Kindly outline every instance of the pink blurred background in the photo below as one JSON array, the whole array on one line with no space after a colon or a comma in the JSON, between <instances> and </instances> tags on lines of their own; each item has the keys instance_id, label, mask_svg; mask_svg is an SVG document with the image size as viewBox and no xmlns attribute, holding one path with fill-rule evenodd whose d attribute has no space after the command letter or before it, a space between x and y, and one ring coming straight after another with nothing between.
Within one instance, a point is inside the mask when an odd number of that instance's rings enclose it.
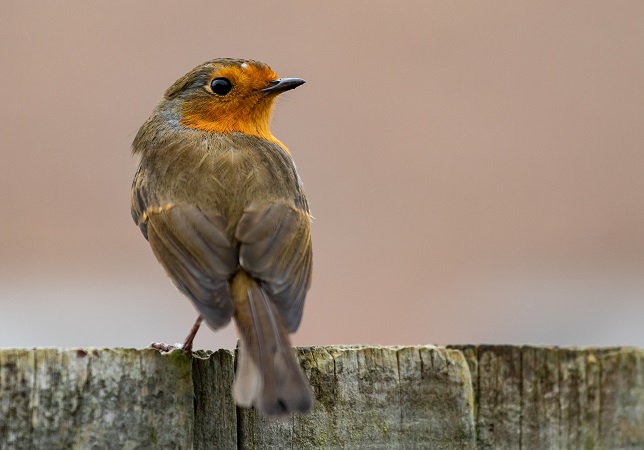
<instances>
[{"instance_id":1,"label":"pink blurred background","mask_svg":"<svg viewBox=\"0 0 644 450\"><path fill-rule=\"evenodd\" d=\"M180 342L196 317L192 306L169 283L129 214L129 194L136 162L130 155L131 140L166 88L195 65L219 56L245 57L266 61L281 75L306 78L307 84L281 97L272 130L293 152L314 213L314 280L295 345L326 344L516 343L576 345L644 345L644 1L342 2L214 2L120 1L2 2L0 21L0 346L145 346L153 340ZM195 341L198 348L233 347L235 330L231 327L217 334L204 329Z\"/></svg>"}]
</instances>

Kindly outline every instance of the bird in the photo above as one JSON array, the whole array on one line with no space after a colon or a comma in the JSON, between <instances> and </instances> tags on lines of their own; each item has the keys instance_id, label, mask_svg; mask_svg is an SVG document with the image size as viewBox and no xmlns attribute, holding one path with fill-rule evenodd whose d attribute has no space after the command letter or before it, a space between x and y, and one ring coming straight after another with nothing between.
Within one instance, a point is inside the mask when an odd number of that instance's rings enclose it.
<instances>
[{"instance_id":1,"label":"bird","mask_svg":"<svg viewBox=\"0 0 644 450\"><path fill-rule=\"evenodd\" d=\"M236 371L233 392L236 403L242 407L254 407L267 417L310 412L314 402L313 392L292 350L289 334L297 330L301 322L305 298L311 284L312 268L311 215L304 189L289 149L271 133L269 124L277 95L305 84L301 78L280 78L267 64L250 59L218 58L199 65L171 85L136 135L131 152L140 160L132 183L131 204L132 216L170 280L193 304L199 315L183 346L184 350L191 351L193 339L203 320L214 331L234 320L239 335Z\"/></svg>"}]
</instances>

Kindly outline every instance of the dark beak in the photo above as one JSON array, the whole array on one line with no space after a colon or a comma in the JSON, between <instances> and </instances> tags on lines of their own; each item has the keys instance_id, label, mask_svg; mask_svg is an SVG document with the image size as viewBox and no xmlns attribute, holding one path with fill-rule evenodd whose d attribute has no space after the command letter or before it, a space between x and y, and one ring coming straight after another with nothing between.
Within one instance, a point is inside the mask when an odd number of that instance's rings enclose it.
<instances>
[{"instance_id":1,"label":"dark beak","mask_svg":"<svg viewBox=\"0 0 644 450\"><path fill-rule=\"evenodd\" d=\"M305 83L304 79L296 78L280 78L270 82L266 88L260 90L260 92L268 95L271 94L276 94L290 90L295 88Z\"/></svg>"}]
</instances>

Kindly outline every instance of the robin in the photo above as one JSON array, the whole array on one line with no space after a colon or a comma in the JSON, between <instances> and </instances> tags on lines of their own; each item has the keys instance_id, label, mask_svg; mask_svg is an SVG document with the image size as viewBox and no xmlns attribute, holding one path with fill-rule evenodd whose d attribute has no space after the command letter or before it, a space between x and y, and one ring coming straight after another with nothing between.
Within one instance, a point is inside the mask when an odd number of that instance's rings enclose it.
<instances>
[{"instance_id":1,"label":"robin","mask_svg":"<svg viewBox=\"0 0 644 450\"><path fill-rule=\"evenodd\" d=\"M237 404L246 407L253 405L267 416L309 412L313 404L311 389L293 353L289 337L300 325L306 293L311 283L312 255L309 207L294 163L287 147L271 134L268 124L277 95L303 84L304 80L297 78L280 78L265 64L257 61L236 59L216 59L198 66L175 82L166 92L152 114L139 130L133 143L133 153L141 158L132 186L132 215L158 260L175 286L193 302L200 315L182 347L190 352L195 335L203 319L215 331L234 319L240 339L234 394Z\"/></svg>"}]
</instances>

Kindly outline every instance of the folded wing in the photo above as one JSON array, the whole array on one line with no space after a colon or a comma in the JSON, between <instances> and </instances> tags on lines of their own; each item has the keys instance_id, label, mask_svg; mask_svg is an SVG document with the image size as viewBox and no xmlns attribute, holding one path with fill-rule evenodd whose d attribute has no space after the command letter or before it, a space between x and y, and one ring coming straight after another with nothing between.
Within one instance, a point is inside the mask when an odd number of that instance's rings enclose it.
<instances>
[{"instance_id":1,"label":"folded wing","mask_svg":"<svg viewBox=\"0 0 644 450\"><path fill-rule=\"evenodd\" d=\"M292 333L297 329L301 320L305 296L311 282L312 262L312 249L310 231L310 216L307 212L284 203L271 203L262 205L252 204L246 208L236 228L235 237L240 242L239 261L242 268L252 276L260 281L262 286L273 302L287 330Z\"/></svg>"}]
</instances>

